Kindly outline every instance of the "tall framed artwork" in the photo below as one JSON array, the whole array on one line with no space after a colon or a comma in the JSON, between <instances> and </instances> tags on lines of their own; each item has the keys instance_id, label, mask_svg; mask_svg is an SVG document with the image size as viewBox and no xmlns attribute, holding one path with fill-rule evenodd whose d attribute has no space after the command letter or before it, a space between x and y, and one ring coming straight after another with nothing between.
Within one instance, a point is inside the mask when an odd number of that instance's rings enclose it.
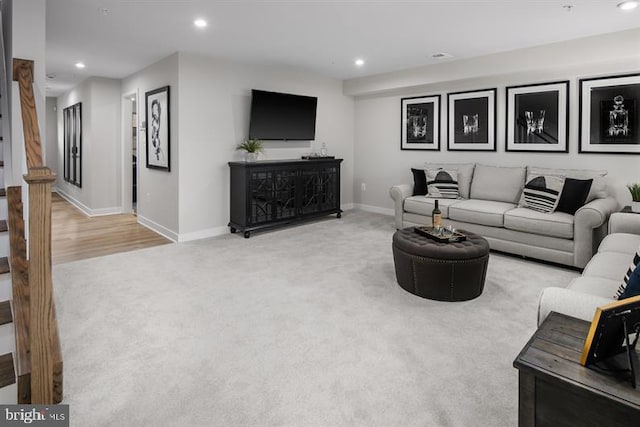
<instances>
[{"instance_id":1,"label":"tall framed artwork","mask_svg":"<svg viewBox=\"0 0 640 427\"><path fill-rule=\"evenodd\" d=\"M440 151L440 95L439 95L406 98L401 98L401 150L427 150Z\"/></svg>"},{"instance_id":2,"label":"tall framed artwork","mask_svg":"<svg viewBox=\"0 0 640 427\"><path fill-rule=\"evenodd\" d=\"M552 82L528 85L512 86L506 88L506 152L568 152L569 122L569 81Z\"/></svg>"},{"instance_id":3,"label":"tall framed artwork","mask_svg":"<svg viewBox=\"0 0 640 427\"><path fill-rule=\"evenodd\" d=\"M579 115L579 153L640 154L640 74L621 75L582 79L579 83L580 110Z\"/></svg>"},{"instance_id":4,"label":"tall framed artwork","mask_svg":"<svg viewBox=\"0 0 640 427\"><path fill-rule=\"evenodd\" d=\"M63 140L64 144L63 163L63 177L65 181L78 187L82 188L82 103L77 103L63 109L63 128L64 136Z\"/></svg>"},{"instance_id":5,"label":"tall framed artwork","mask_svg":"<svg viewBox=\"0 0 640 427\"><path fill-rule=\"evenodd\" d=\"M165 86L146 93L145 98L146 134L146 164L147 168L163 170L169 172L170 168L170 86Z\"/></svg>"},{"instance_id":6,"label":"tall framed artwork","mask_svg":"<svg viewBox=\"0 0 640 427\"><path fill-rule=\"evenodd\" d=\"M447 94L448 106L448 114L447 135L449 151L496 151L496 88L452 93Z\"/></svg>"}]
</instances>

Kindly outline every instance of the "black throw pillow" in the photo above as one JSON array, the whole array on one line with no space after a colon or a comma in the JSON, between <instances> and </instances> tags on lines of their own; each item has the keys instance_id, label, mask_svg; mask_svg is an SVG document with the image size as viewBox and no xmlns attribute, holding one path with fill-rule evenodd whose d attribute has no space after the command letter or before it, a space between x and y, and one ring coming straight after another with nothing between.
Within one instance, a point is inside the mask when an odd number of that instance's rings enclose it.
<instances>
[{"instance_id":1,"label":"black throw pillow","mask_svg":"<svg viewBox=\"0 0 640 427\"><path fill-rule=\"evenodd\" d=\"M420 195L427 195L427 183L426 179L425 170L421 169L416 169L412 168L411 170L413 174L414 182L413 196Z\"/></svg>"},{"instance_id":2,"label":"black throw pillow","mask_svg":"<svg viewBox=\"0 0 640 427\"><path fill-rule=\"evenodd\" d=\"M580 180L581 179L566 178L557 208L554 210L557 212L562 212L574 215L578 209L584 205L591 188L594 179Z\"/></svg>"}]
</instances>

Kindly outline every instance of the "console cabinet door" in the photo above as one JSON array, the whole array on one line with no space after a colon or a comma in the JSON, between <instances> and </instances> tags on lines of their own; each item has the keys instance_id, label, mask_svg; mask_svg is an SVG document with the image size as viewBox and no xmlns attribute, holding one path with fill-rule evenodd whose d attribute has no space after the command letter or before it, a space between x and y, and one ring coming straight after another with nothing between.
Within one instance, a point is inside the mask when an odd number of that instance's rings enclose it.
<instances>
[{"instance_id":1,"label":"console cabinet door","mask_svg":"<svg viewBox=\"0 0 640 427\"><path fill-rule=\"evenodd\" d=\"M340 203L339 198L339 166L330 165L305 168L300 171L301 192L300 215L311 215L327 211L333 211L339 208Z\"/></svg>"},{"instance_id":2,"label":"console cabinet door","mask_svg":"<svg viewBox=\"0 0 640 427\"><path fill-rule=\"evenodd\" d=\"M248 197L249 208L248 225L256 225L284 220L295 217L296 213L295 205L296 185L296 170L292 168L273 169L249 168L249 199Z\"/></svg>"}]
</instances>

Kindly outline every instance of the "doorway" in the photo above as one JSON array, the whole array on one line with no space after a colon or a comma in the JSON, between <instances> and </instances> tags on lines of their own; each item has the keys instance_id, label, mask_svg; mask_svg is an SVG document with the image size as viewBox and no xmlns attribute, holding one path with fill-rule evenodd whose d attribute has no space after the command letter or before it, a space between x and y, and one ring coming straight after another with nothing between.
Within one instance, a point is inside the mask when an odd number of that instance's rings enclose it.
<instances>
[{"instance_id":1,"label":"doorway","mask_svg":"<svg viewBox=\"0 0 640 427\"><path fill-rule=\"evenodd\" d=\"M123 211L137 214L138 208L138 132L138 108L137 95L133 93L125 96L123 100L123 151L124 157L123 165L124 169L123 178Z\"/></svg>"}]
</instances>

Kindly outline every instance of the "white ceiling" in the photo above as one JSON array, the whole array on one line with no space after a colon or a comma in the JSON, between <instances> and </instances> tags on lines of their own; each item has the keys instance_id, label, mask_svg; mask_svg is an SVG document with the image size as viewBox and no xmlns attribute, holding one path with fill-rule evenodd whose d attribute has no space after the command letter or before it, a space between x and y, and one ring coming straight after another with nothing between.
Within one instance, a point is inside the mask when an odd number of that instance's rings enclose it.
<instances>
[{"instance_id":1,"label":"white ceiling","mask_svg":"<svg viewBox=\"0 0 640 427\"><path fill-rule=\"evenodd\" d=\"M427 65L438 61L429 57L435 52L445 52L455 56L447 61L640 27L640 8L630 12L621 11L615 6L620 0L447 0L382 1L376 0L253 0L218 1L208 0L47 0L47 73L57 77L47 82L49 95L57 95L88 76L122 78L177 51L195 52L250 63L301 67L328 76L345 79ZM206 18L210 25L205 29L196 29L192 23L196 17ZM359 56L367 62L364 67L356 68L353 62ZM86 62L86 70L77 70L73 65L78 61ZM569 13L563 7L564 3L575 5Z\"/></svg>"}]
</instances>

